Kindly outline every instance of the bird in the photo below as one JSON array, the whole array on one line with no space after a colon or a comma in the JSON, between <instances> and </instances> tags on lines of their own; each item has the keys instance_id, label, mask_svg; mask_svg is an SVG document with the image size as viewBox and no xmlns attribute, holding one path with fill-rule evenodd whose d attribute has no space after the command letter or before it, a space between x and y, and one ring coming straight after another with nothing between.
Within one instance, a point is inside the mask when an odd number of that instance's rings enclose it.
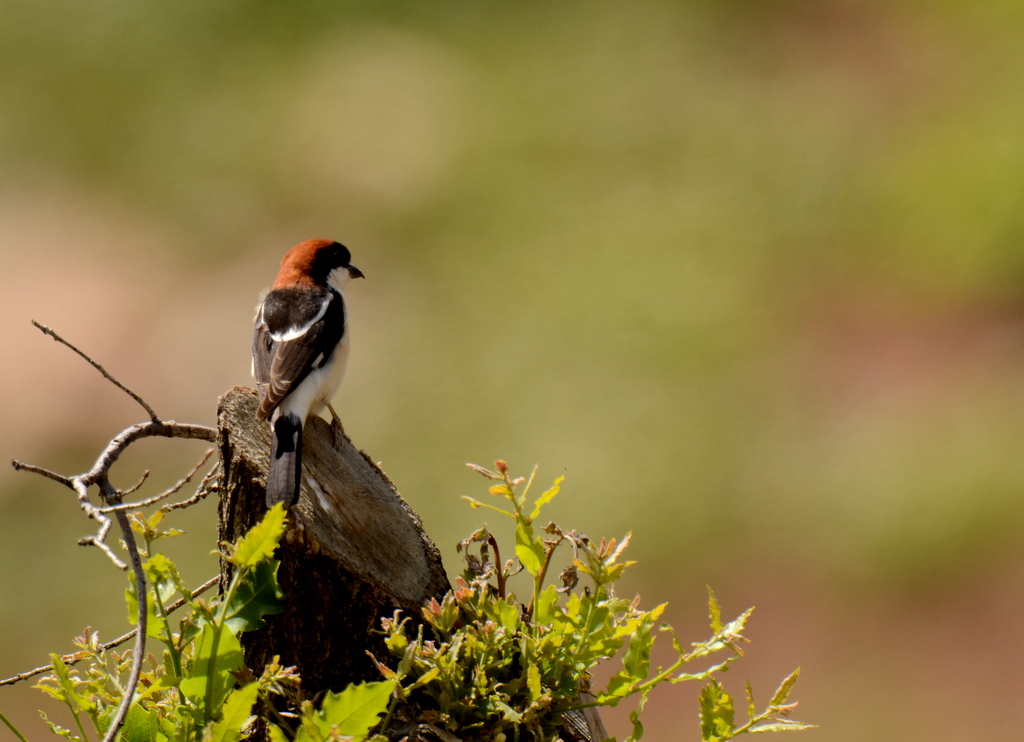
<instances>
[{"instance_id":1,"label":"bird","mask_svg":"<svg viewBox=\"0 0 1024 742\"><path fill-rule=\"evenodd\" d=\"M341 384L349 356L349 332L344 287L353 278L364 278L363 273L352 264L350 250L336 241L325 239L309 239L291 248L282 258L276 280L257 306L252 345L252 373L257 385L259 400L256 416L261 421L271 421L272 431L269 470L266 489L266 502L268 509L280 501L288 509L298 500L301 476L302 429L309 415L318 413L330 400ZM330 407L335 423L338 417Z\"/></svg>"}]
</instances>

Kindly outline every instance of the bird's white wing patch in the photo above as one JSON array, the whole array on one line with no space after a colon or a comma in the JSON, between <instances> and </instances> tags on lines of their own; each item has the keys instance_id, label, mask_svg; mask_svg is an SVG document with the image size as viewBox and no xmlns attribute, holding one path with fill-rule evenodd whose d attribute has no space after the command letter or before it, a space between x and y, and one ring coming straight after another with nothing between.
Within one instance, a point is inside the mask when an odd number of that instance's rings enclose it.
<instances>
[{"instance_id":1,"label":"bird's white wing patch","mask_svg":"<svg viewBox=\"0 0 1024 742\"><path fill-rule=\"evenodd\" d=\"M332 297L328 296L322 303L318 312L312 320L302 326L289 328L283 332L279 333L271 333L271 337L274 341L282 343L294 340L303 336L318 322L324 317L330 303Z\"/></svg>"}]
</instances>

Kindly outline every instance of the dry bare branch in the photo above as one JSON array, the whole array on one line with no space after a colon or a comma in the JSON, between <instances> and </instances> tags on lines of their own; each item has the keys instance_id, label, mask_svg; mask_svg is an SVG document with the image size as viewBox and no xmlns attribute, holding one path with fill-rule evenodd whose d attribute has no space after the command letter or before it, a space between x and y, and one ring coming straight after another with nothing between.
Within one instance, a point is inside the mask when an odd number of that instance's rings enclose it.
<instances>
[{"instance_id":1,"label":"dry bare branch","mask_svg":"<svg viewBox=\"0 0 1024 742\"><path fill-rule=\"evenodd\" d=\"M215 450L210 448L187 475L170 488L159 494L141 501L103 507L98 510L104 514L147 507L160 501L180 491L206 462ZM139 485L120 493L122 495L137 490Z\"/></svg>"},{"instance_id":2,"label":"dry bare branch","mask_svg":"<svg viewBox=\"0 0 1024 742\"><path fill-rule=\"evenodd\" d=\"M139 481L133 486L128 489L121 492L122 496L126 495L131 494L139 490L148 479L151 472L147 468L143 473Z\"/></svg>"},{"instance_id":3,"label":"dry bare branch","mask_svg":"<svg viewBox=\"0 0 1024 742\"><path fill-rule=\"evenodd\" d=\"M65 485L71 487L71 479L67 477L38 466L27 464L13 459L12 466L17 471L26 471L39 474Z\"/></svg>"},{"instance_id":4,"label":"dry bare branch","mask_svg":"<svg viewBox=\"0 0 1024 742\"><path fill-rule=\"evenodd\" d=\"M211 493L219 489L219 485L211 483L221 475L221 466L219 461L204 478L198 486L195 494L191 497L185 500L179 502L167 504L161 508L161 512L168 512L172 510L186 508L204 499Z\"/></svg>"},{"instance_id":5,"label":"dry bare branch","mask_svg":"<svg viewBox=\"0 0 1024 742\"><path fill-rule=\"evenodd\" d=\"M135 441L150 437L184 438L216 441L217 431L210 427L161 420L149 404L113 377L97 362L49 328L33 320L32 324L85 359L109 381L138 402L150 416L150 421L128 427L111 440L88 473L68 477L37 466L16 461L12 462L15 469L37 473L65 485L75 492L79 505L88 516L100 524L96 534L79 540L79 544L97 546L119 569L127 570L128 566L114 554L106 542L112 523L108 513L113 513L118 521L134 574L138 599L138 615L135 635L136 643L131 670L122 701L109 725L103 742L111 742L118 734L137 686L145 653L147 610L146 579L132 529L121 500L124 494L111 484L109 476L110 469L124 451ZM169 495L179 490L208 459L210 451L183 481L164 495ZM89 489L94 485L100 492L102 505L98 507L89 500ZM129 491L133 491L141 486L141 482Z\"/></svg>"},{"instance_id":6,"label":"dry bare branch","mask_svg":"<svg viewBox=\"0 0 1024 742\"><path fill-rule=\"evenodd\" d=\"M11 463L16 470L37 473L65 485L76 492L79 505L88 516L100 524L97 534L79 539L79 544L97 546L119 569L127 570L128 565L117 557L105 542L112 523L107 514L138 506L137 504L121 507L120 499L121 493L109 482L109 472L111 467L131 444L143 438L158 437L196 439L214 442L217 434L216 430L206 426L191 424L180 424L173 421L151 421L134 425L124 430L110 441L89 472L69 477L51 471L38 466L17 461ZM93 485L100 490L105 505L97 507L89 500L89 489ZM194 476L195 470L176 489L172 488L167 494L172 494ZM209 455L209 451L197 468L203 466Z\"/></svg>"},{"instance_id":7,"label":"dry bare branch","mask_svg":"<svg viewBox=\"0 0 1024 742\"><path fill-rule=\"evenodd\" d=\"M160 420L151 406L138 395L112 376L96 361L72 344L63 338L50 328L32 319L31 323L45 334L67 347L84 359L100 372L105 378L127 394L145 409L152 422L159 422Z\"/></svg>"}]
</instances>

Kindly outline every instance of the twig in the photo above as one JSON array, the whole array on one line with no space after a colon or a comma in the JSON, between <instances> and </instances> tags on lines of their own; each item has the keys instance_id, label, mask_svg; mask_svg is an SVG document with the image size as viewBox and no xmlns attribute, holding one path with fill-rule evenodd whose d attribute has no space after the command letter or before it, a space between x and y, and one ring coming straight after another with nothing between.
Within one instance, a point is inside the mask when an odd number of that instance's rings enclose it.
<instances>
[{"instance_id":1,"label":"twig","mask_svg":"<svg viewBox=\"0 0 1024 742\"><path fill-rule=\"evenodd\" d=\"M157 423L160 419L151 406L138 395L112 376L96 361L72 344L63 338L50 328L32 319L31 323L45 334L50 336L56 341L69 348L89 363L102 374L105 378L127 394L145 409L152 422Z\"/></svg>"},{"instance_id":2,"label":"twig","mask_svg":"<svg viewBox=\"0 0 1024 742\"><path fill-rule=\"evenodd\" d=\"M52 669L52 663L32 669L0 681L0 686L12 685L23 680L29 679ZM138 631L134 629L111 641L100 645L99 650L104 651L125 643L136 635ZM219 577L214 577L201 585L189 594L194 599L219 583ZM83 659L80 653L62 655L61 660L65 665L73 665ZM184 598L180 598L166 607L165 612L169 614L183 606L186 602Z\"/></svg>"},{"instance_id":3,"label":"twig","mask_svg":"<svg viewBox=\"0 0 1024 742\"><path fill-rule=\"evenodd\" d=\"M134 493L136 491L138 491L147 480L151 472L147 468L143 473L139 481L133 486L126 490L121 491L122 496Z\"/></svg>"},{"instance_id":4,"label":"twig","mask_svg":"<svg viewBox=\"0 0 1024 742\"><path fill-rule=\"evenodd\" d=\"M219 485L215 484L211 485L211 482L219 476L221 472L219 461L204 478L198 486L195 494L191 497L185 500L163 506L161 512L168 512L172 510L186 508L206 498L210 493L219 489Z\"/></svg>"},{"instance_id":5,"label":"twig","mask_svg":"<svg viewBox=\"0 0 1024 742\"><path fill-rule=\"evenodd\" d=\"M72 487L70 478L56 473L41 467L24 463L13 459L12 466L17 471L26 471L42 475L67 486Z\"/></svg>"},{"instance_id":6,"label":"twig","mask_svg":"<svg viewBox=\"0 0 1024 742\"><path fill-rule=\"evenodd\" d=\"M109 470L131 443L144 438L158 437L196 439L214 442L217 434L215 429L201 425L177 423L173 421L151 421L134 425L124 430L110 441L89 472L69 477L29 464L18 461L12 461L13 468L40 474L63 484L76 492L79 505L87 515L100 524L97 534L79 539L79 544L97 546L119 569L128 570L128 565L116 556L105 542L112 523L107 513L118 511L120 493L109 483ZM90 502L88 489L92 486L98 486L106 505L98 507Z\"/></svg>"},{"instance_id":7,"label":"twig","mask_svg":"<svg viewBox=\"0 0 1024 742\"><path fill-rule=\"evenodd\" d=\"M99 508L100 512L107 513L143 508L156 503L180 491L206 462L215 450L210 448L186 476L169 489L159 494L142 501L126 503ZM137 485L131 489L121 493L121 495L137 490L139 485Z\"/></svg>"},{"instance_id":8,"label":"twig","mask_svg":"<svg viewBox=\"0 0 1024 742\"><path fill-rule=\"evenodd\" d=\"M71 478L70 487L76 492L79 505L89 517L97 520L100 524L99 530L95 536L84 537L78 541L79 545L92 545L98 547L120 570L127 570L128 566L114 554L105 541L111 527L111 521L89 502L88 489L89 485L84 479L86 475L81 475Z\"/></svg>"}]
</instances>

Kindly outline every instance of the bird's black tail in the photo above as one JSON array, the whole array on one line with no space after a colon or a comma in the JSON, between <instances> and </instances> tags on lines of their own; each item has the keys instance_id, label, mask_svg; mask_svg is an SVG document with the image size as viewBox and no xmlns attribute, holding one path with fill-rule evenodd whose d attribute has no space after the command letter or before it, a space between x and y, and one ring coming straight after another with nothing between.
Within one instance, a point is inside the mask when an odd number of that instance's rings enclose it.
<instances>
[{"instance_id":1,"label":"bird's black tail","mask_svg":"<svg viewBox=\"0 0 1024 742\"><path fill-rule=\"evenodd\" d=\"M287 509L298 501L301 472L302 422L296 415L280 416L274 423L271 446L269 470L266 491L266 503L268 508L282 501Z\"/></svg>"}]
</instances>

